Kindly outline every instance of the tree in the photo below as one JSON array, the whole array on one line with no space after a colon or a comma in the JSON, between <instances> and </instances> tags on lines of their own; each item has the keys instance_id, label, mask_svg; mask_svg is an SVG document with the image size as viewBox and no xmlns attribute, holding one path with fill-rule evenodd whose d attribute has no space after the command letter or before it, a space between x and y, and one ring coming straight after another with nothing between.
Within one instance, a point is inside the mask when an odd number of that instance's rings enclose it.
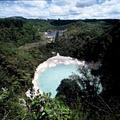
<instances>
[{"instance_id":1,"label":"tree","mask_svg":"<svg viewBox=\"0 0 120 120\"><path fill-rule=\"evenodd\" d=\"M61 96L65 96L65 102L69 104L70 105L76 103L76 102L79 98L83 99L84 102L84 99L89 100L91 103L95 97L101 92L102 87L100 83L100 79L99 78L94 76L91 74L91 70L87 67L81 67L79 68L80 74L81 75L73 75L71 76L67 79L63 79L61 82L61 83L57 89L57 93L56 97Z\"/></svg>"}]
</instances>

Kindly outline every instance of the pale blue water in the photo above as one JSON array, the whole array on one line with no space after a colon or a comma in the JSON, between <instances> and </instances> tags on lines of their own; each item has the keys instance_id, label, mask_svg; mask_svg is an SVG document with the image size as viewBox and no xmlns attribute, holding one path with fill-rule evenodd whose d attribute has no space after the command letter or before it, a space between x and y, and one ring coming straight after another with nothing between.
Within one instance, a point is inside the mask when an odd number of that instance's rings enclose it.
<instances>
[{"instance_id":1,"label":"pale blue water","mask_svg":"<svg viewBox=\"0 0 120 120\"><path fill-rule=\"evenodd\" d=\"M46 93L51 92L53 98L56 94L56 90L58 87L62 79L67 78L74 73L78 74L79 73L78 71L78 67L77 65L69 64L71 65L58 64L57 66L53 67L47 69L42 73L41 74L39 77L39 87L42 91Z\"/></svg>"}]
</instances>

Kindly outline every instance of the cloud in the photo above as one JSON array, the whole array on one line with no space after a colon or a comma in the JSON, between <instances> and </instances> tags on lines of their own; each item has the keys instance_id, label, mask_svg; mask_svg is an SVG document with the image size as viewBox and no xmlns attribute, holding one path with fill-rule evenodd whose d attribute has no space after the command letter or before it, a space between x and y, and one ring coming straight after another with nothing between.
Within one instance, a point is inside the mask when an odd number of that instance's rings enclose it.
<instances>
[{"instance_id":1,"label":"cloud","mask_svg":"<svg viewBox=\"0 0 120 120\"><path fill-rule=\"evenodd\" d=\"M49 12L53 15L61 15L65 13L65 12L61 7L57 6L54 6L49 8Z\"/></svg>"},{"instance_id":2,"label":"cloud","mask_svg":"<svg viewBox=\"0 0 120 120\"><path fill-rule=\"evenodd\" d=\"M76 3L76 7L86 7L96 4L98 2L95 0L82 0Z\"/></svg>"},{"instance_id":3,"label":"cloud","mask_svg":"<svg viewBox=\"0 0 120 120\"><path fill-rule=\"evenodd\" d=\"M70 1L66 0L14 0L10 1L0 1L0 17L20 16L21 16L29 18L52 18L71 19L82 19L89 18L87 19L98 18L116 18L120 19L120 4L119 0L73 0Z\"/></svg>"}]
</instances>

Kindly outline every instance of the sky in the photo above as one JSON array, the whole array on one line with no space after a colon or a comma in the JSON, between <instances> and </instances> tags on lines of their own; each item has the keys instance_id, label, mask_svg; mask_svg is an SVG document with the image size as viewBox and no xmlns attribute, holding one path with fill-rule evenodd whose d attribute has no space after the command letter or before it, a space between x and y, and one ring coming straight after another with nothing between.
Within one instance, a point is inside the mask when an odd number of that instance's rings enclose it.
<instances>
[{"instance_id":1,"label":"sky","mask_svg":"<svg viewBox=\"0 0 120 120\"><path fill-rule=\"evenodd\" d=\"M21 16L26 18L30 18L49 19L87 19L120 19L120 0L0 0L0 18L6 17L17 16Z\"/></svg>"}]
</instances>

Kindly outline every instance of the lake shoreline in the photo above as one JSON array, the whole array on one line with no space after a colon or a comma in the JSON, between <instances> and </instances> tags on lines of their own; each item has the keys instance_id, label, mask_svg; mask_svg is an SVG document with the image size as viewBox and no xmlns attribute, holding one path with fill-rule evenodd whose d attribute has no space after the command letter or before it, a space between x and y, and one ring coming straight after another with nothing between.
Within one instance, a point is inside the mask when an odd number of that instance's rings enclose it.
<instances>
[{"instance_id":1,"label":"lake shoreline","mask_svg":"<svg viewBox=\"0 0 120 120\"><path fill-rule=\"evenodd\" d=\"M70 57L58 55L60 54L58 52L57 55L50 58L44 62L39 65L36 69L33 80L32 79L33 86L33 90L36 92L34 94L35 96L38 95L38 91L39 91L41 95L43 93L40 89L38 85L39 83L38 82L38 78L41 73L42 75L42 71L43 72L48 68L54 67L59 64L69 65L72 64L80 66L85 66L85 61L80 61L77 59L75 59ZM28 92L26 95L29 96L30 96Z\"/></svg>"}]
</instances>

